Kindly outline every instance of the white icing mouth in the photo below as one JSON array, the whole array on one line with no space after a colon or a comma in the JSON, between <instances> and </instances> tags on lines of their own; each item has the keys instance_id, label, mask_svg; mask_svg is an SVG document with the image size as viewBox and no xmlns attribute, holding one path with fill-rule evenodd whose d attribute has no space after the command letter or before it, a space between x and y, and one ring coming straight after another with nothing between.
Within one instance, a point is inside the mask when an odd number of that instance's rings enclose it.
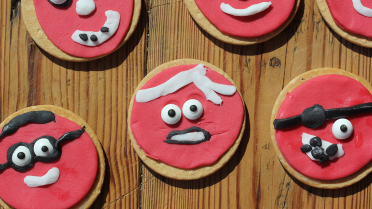
<instances>
[{"instance_id":1,"label":"white icing mouth","mask_svg":"<svg viewBox=\"0 0 372 209\"><path fill-rule=\"evenodd\" d=\"M337 153L333 156L329 156L329 160L332 160L343 156L344 155L344 151L342 147L342 144L339 144L337 145L338 149ZM303 145L308 144L310 144L310 140L316 136L305 133L303 133L302 136L302 143ZM325 150L331 145L333 144L324 140L322 140L322 145L321 147ZM315 159L312 155L310 150L309 152L306 153L308 157L312 160L317 161L319 161L319 159Z\"/></svg>"},{"instance_id":2,"label":"white icing mouth","mask_svg":"<svg viewBox=\"0 0 372 209\"><path fill-rule=\"evenodd\" d=\"M97 46L103 43L114 35L118 28L120 21L120 14L115 11L109 10L105 12L107 19L105 23L102 27L100 31L96 32L90 31L84 31L76 30L71 37L74 41L80 44L87 46Z\"/></svg>"},{"instance_id":3,"label":"white icing mouth","mask_svg":"<svg viewBox=\"0 0 372 209\"><path fill-rule=\"evenodd\" d=\"M29 187L35 187L42 186L55 183L58 180L59 176L60 173L58 168L54 167L53 167L43 176L40 177L36 176L26 176L24 179L24 183Z\"/></svg>"},{"instance_id":4,"label":"white icing mouth","mask_svg":"<svg viewBox=\"0 0 372 209\"><path fill-rule=\"evenodd\" d=\"M234 16L250 16L261 12L267 9L272 3L270 2L264 2L256 4L255 4L248 7L244 9L236 9L229 5L230 4L221 3L220 7L223 12Z\"/></svg>"},{"instance_id":5,"label":"white icing mouth","mask_svg":"<svg viewBox=\"0 0 372 209\"><path fill-rule=\"evenodd\" d=\"M367 17L372 17L372 9L369 8L362 5L361 0L352 0L354 9L359 13L362 15L366 16Z\"/></svg>"},{"instance_id":6,"label":"white icing mouth","mask_svg":"<svg viewBox=\"0 0 372 209\"><path fill-rule=\"evenodd\" d=\"M205 137L203 133L204 132L191 132L189 133L176 135L171 137L171 140L180 141L188 141L192 142L201 141L205 139Z\"/></svg>"}]
</instances>

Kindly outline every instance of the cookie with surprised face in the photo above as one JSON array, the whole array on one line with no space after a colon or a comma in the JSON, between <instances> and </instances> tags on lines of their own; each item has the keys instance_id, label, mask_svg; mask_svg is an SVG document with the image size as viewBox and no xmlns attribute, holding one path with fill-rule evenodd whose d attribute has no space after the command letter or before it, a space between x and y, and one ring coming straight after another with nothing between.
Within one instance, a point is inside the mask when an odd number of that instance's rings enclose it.
<instances>
[{"instance_id":1,"label":"cookie with surprised face","mask_svg":"<svg viewBox=\"0 0 372 209\"><path fill-rule=\"evenodd\" d=\"M132 99L129 111L128 123L132 144L140 157L148 166L158 173L170 178L179 179L197 179L211 174L223 166L231 157L239 145L245 127L245 116L242 99L234 84L223 71L212 65L196 60L178 60L162 65L150 72L138 86Z\"/></svg>"},{"instance_id":2,"label":"cookie with surprised face","mask_svg":"<svg viewBox=\"0 0 372 209\"><path fill-rule=\"evenodd\" d=\"M267 1L263 0L213 0L209 1L197 0L184 0L188 10L193 18L203 29L216 38L222 41L233 44L242 45L256 44L267 40L279 34L291 21L294 17L299 6L300 0L288 0L284 1L276 0Z\"/></svg>"},{"instance_id":3,"label":"cookie with surprised face","mask_svg":"<svg viewBox=\"0 0 372 209\"><path fill-rule=\"evenodd\" d=\"M372 138L371 124L372 118L372 89L369 83L356 75L337 69L317 69L305 73L293 79L281 92L274 106L272 114L271 134L275 150L283 166L296 178L306 184L320 188L341 188L357 182L372 171L372 156L370 139Z\"/></svg>"},{"instance_id":4,"label":"cookie with surprised face","mask_svg":"<svg viewBox=\"0 0 372 209\"><path fill-rule=\"evenodd\" d=\"M368 27L372 19L372 2L363 0L344 0L340 1L334 0L316 0L320 12L323 17L331 28L338 34L342 37L349 41L358 45L371 48L372 46L372 29Z\"/></svg>"},{"instance_id":5,"label":"cookie with surprised face","mask_svg":"<svg viewBox=\"0 0 372 209\"><path fill-rule=\"evenodd\" d=\"M0 165L0 204L5 207L22 208L89 208L100 193L104 176L105 163L102 149L93 131L80 117L71 112L59 107L47 105L41 105L23 109L11 115L1 124L0 145Z\"/></svg>"},{"instance_id":6,"label":"cookie with surprised face","mask_svg":"<svg viewBox=\"0 0 372 209\"><path fill-rule=\"evenodd\" d=\"M119 1L105 0L43 0L26 0L22 2L22 14L27 30L31 36L39 46L49 53L58 58L69 61L84 61L91 60L102 57L114 51L125 43L133 32L139 19L141 4L141 0L125 0Z\"/></svg>"}]
</instances>

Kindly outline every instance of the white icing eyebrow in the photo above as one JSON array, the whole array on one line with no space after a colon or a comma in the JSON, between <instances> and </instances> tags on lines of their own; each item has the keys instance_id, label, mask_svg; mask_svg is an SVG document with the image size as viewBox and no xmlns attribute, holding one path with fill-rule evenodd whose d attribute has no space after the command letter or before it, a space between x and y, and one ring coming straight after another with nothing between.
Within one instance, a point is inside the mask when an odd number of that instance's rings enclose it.
<instances>
[{"instance_id":1,"label":"white icing eyebrow","mask_svg":"<svg viewBox=\"0 0 372 209\"><path fill-rule=\"evenodd\" d=\"M230 4L221 3L220 7L223 12L234 16L250 16L261 12L267 9L272 3L270 2L260 2L262 3L255 4L248 7L244 9L236 9L229 5Z\"/></svg>"},{"instance_id":2,"label":"white icing eyebrow","mask_svg":"<svg viewBox=\"0 0 372 209\"><path fill-rule=\"evenodd\" d=\"M364 16L368 17L372 17L372 9L369 8L362 5L361 0L352 0L354 9L359 13Z\"/></svg>"},{"instance_id":3,"label":"white icing eyebrow","mask_svg":"<svg viewBox=\"0 0 372 209\"><path fill-rule=\"evenodd\" d=\"M231 85L218 84L210 80L206 75L206 69L203 64L200 64L195 67L189 70L181 72L171 78L164 83L152 88L147 89L139 90L136 95L136 101L140 103L151 101L155 99L175 92L179 89L191 83L194 83L196 87L202 91L206 97L207 100L209 100L215 104L222 104L222 99L214 92L224 95L233 95L236 91L236 87Z\"/></svg>"}]
</instances>

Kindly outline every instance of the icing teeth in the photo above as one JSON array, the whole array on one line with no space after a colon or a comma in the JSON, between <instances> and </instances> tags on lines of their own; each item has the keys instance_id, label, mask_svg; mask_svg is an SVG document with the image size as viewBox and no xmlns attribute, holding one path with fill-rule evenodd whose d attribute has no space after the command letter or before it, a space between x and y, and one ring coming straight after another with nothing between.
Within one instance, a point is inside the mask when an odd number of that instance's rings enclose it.
<instances>
[{"instance_id":1,"label":"icing teeth","mask_svg":"<svg viewBox=\"0 0 372 209\"><path fill-rule=\"evenodd\" d=\"M102 27L101 30L101 32L109 32L109 28L107 27Z\"/></svg>"},{"instance_id":2,"label":"icing teeth","mask_svg":"<svg viewBox=\"0 0 372 209\"><path fill-rule=\"evenodd\" d=\"M90 36L91 41L96 42L98 40L97 36L93 34L93 35Z\"/></svg>"},{"instance_id":3,"label":"icing teeth","mask_svg":"<svg viewBox=\"0 0 372 209\"><path fill-rule=\"evenodd\" d=\"M79 34L80 39L84 41L87 41L88 39L88 38L87 34Z\"/></svg>"}]
</instances>

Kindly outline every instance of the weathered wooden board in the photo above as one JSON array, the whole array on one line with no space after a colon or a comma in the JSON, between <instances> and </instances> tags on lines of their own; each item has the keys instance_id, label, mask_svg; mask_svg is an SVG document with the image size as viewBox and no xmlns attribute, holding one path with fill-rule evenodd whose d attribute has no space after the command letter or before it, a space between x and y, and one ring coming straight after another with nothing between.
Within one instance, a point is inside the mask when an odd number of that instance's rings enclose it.
<instances>
[{"instance_id":1,"label":"weathered wooden board","mask_svg":"<svg viewBox=\"0 0 372 209\"><path fill-rule=\"evenodd\" d=\"M95 203L93 208L288 208L371 208L372 175L368 175L364 180L346 188L335 190L323 190L310 187L296 180L285 171L278 160L271 144L269 128L272 107L281 89L294 77L308 70L323 67L341 68L359 75L371 82L371 50L349 43L333 32L322 19L314 0L302 2L297 15L290 25L280 34L267 42L250 46L236 46L220 42L197 26L188 13L182 0L151 0L144 2L140 22L137 29L130 40L116 52L102 59L85 63L75 63L58 60L38 48L29 36L22 22L20 11L19 0L5 0L0 2L0 41L0 100L1 120L17 110L31 105L50 104L61 106L78 114L89 123L96 132L104 148L108 165L103 191ZM131 146L127 134L126 118L128 106L133 90L146 73L163 63L181 58L192 58L209 62L219 67L231 76L244 97L248 119L245 133L238 151L229 162L218 172L208 177L193 181L177 181L160 176L141 163Z\"/></svg>"}]
</instances>

